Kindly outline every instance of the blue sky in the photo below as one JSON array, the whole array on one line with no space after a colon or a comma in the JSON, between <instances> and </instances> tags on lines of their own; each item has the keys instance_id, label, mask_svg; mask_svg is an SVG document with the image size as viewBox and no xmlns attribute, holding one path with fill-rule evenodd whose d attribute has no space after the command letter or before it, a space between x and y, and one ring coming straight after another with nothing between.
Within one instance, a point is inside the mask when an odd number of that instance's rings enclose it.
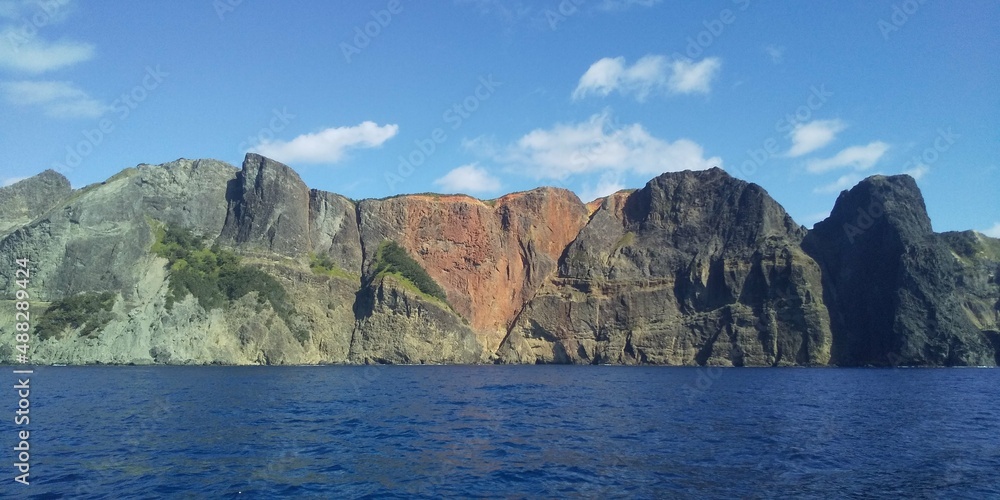
<instances>
[{"instance_id":1,"label":"blue sky","mask_svg":"<svg viewBox=\"0 0 1000 500\"><path fill-rule=\"evenodd\" d=\"M490 0L329 2L237 0L84 3L73 0L0 0L0 184L55 168L78 188L140 163L158 164L180 158L216 158L239 166L246 151L256 151L289 164L313 187L362 198L417 192L463 192L485 199L546 184L570 188L587 201L620 188L637 188L660 172L720 166L737 177L762 185L802 224L810 226L828 214L838 194L867 175L909 173L919 180L936 230L976 229L1000 237L1000 35L1000 3L982 0L953 3L934 0L822 2L603 0Z\"/></svg>"}]
</instances>

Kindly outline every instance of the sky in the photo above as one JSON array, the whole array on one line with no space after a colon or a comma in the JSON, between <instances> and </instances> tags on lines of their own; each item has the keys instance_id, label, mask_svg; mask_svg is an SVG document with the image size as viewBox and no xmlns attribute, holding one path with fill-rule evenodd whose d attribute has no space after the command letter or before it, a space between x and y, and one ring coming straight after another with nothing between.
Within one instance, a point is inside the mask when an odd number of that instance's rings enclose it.
<instances>
[{"instance_id":1,"label":"sky","mask_svg":"<svg viewBox=\"0 0 1000 500\"><path fill-rule=\"evenodd\" d=\"M570 188L585 201L625 188L638 188L662 172L721 167L736 177L761 185L807 228L827 216L839 193L869 175L908 173L918 181L936 231L975 229L1000 238L1000 1L876 0L806 2L614 0L388 0L337 2L234 0L185 0L150 2L51 0L0 0L0 184L9 184L51 168L65 174L76 188L105 180L126 167L209 157L239 166L246 152L257 152L292 166L309 186L358 199L422 192L464 193L485 199L546 185Z\"/></svg>"}]
</instances>

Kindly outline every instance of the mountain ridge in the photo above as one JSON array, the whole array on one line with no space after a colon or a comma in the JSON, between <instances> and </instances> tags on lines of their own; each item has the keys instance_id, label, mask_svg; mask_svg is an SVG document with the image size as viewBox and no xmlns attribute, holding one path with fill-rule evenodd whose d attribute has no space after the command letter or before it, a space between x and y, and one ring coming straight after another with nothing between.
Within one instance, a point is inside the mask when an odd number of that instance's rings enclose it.
<instances>
[{"instance_id":1,"label":"mountain ridge","mask_svg":"<svg viewBox=\"0 0 1000 500\"><path fill-rule=\"evenodd\" d=\"M142 165L76 191L55 171L0 189L0 199L18 200L15 210L0 211L0 284L11 299L14 258L29 257L35 264L32 297L51 302L84 293L113 292L116 298L110 323L95 335L81 337L70 324L57 338L33 339L33 357L37 362L82 363L307 364L320 363L594 363L749 366L806 365L994 365L998 361L1000 304L998 241L975 233L933 233L919 190L911 178L872 176L840 195L830 217L808 230L797 223L763 188L716 169L661 174L640 190L623 191L585 203L569 190L542 187L485 201L464 195L414 194L359 201L308 187L291 167L249 153L241 169L215 160L179 160L158 166ZM190 296L165 310L172 272L153 251L157 224L188 229L273 276L296 305L293 317L242 296L207 311ZM378 269L375 249L394 241L445 291L445 303L427 295L405 277ZM0 340L0 361L14 359L11 339ZM891 264L878 273L866 269L866 255ZM858 280L854 269L867 270L869 280ZM31 306L40 315L46 302ZM310 332L298 341L294 332Z\"/></svg>"}]
</instances>

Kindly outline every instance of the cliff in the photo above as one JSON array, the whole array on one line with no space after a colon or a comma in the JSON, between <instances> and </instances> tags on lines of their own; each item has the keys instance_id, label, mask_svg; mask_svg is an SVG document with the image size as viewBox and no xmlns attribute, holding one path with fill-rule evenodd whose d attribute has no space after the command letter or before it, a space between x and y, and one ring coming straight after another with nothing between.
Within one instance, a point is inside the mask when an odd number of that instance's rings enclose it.
<instances>
[{"instance_id":1,"label":"cliff","mask_svg":"<svg viewBox=\"0 0 1000 500\"><path fill-rule=\"evenodd\" d=\"M753 366L827 364L831 339L818 266L798 248L805 233L762 188L733 178L717 168L706 171L665 174L649 182L642 190L607 197L566 252L557 276L549 280L538 295L530 301L500 351L506 362L546 362Z\"/></svg>"},{"instance_id":2,"label":"cliff","mask_svg":"<svg viewBox=\"0 0 1000 500\"><path fill-rule=\"evenodd\" d=\"M240 169L214 160L179 160L159 166L139 165L98 184L73 191L64 177L51 170L0 190L0 323L13 323L16 258L31 259L32 360L37 363L305 364L328 363L591 363L752 366L801 365L994 365L1000 348L1000 242L974 232L933 234L918 188L909 177L871 177L840 197L830 217L810 231L798 225L763 189L717 170L662 174L637 191L621 192L586 205L568 190L542 188L484 201L461 195L409 195L359 202L307 187L292 168L251 153ZM14 361L13 337L0 337L0 361Z\"/></svg>"},{"instance_id":3,"label":"cliff","mask_svg":"<svg viewBox=\"0 0 1000 500\"><path fill-rule=\"evenodd\" d=\"M985 253L978 248L995 246L986 237L971 235L941 235L933 233L921 193L911 177L904 176L873 176L840 195L829 218L817 224L807 237L805 247L824 268L824 292L831 306L834 335L833 362L842 365L992 365L996 363L996 353L989 336L996 328L998 308L997 295L998 258L995 252Z\"/></svg>"}]
</instances>

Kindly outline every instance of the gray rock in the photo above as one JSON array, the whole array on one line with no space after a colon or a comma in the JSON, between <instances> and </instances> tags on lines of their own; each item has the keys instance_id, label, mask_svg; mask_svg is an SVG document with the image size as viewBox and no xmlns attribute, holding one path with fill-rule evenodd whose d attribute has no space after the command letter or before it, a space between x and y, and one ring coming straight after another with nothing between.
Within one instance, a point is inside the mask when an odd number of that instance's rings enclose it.
<instances>
[{"instance_id":1,"label":"gray rock","mask_svg":"<svg viewBox=\"0 0 1000 500\"><path fill-rule=\"evenodd\" d=\"M358 221L357 208L353 202L343 196L313 189L310 193L309 214L309 235L312 254L330 256L332 261L343 269L353 273L361 274L362 256Z\"/></svg>"},{"instance_id":2,"label":"gray rock","mask_svg":"<svg viewBox=\"0 0 1000 500\"><path fill-rule=\"evenodd\" d=\"M242 169L234 180L230 182L227 195L228 212L221 236L222 241L249 249L255 249L293 256L304 255L311 250L309 239L310 192L297 173L281 163L249 152L245 158Z\"/></svg>"},{"instance_id":3,"label":"gray rock","mask_svg":"<svg viewBox=\"0 0 1000 500\"><path fill-rule=\"evenodd\" d=\"M58 204L72 193L72 189L68 180L62 175L52 170L47 170L39 174L5 187L0 187L0 237L11 230L28 223Z\"/></svg>"}]
</instances>

